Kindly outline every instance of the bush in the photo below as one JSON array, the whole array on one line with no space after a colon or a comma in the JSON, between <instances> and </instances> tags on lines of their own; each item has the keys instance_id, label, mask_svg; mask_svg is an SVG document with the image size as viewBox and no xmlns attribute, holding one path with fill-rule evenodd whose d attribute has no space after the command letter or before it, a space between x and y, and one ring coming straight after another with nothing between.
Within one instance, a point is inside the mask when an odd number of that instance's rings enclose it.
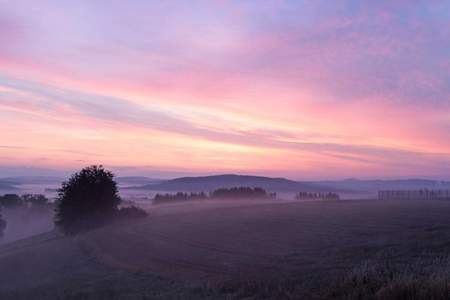
<instances>
[{"instance_id":1,"label":"bush","mask_svg":"<svg viewBox=\"0 0 450 300\"><path fill-rule=\"evenodd\" d=\"M63 230L67 234L72 234L97 227L103 224L116 213L121 200L118 194L117 184L114 180L114 176L110 171L106 171L102 166L91 166L83 169L78 173L74 174L67 182L63 182L61 189L58 190L58 197L56 203L55 225Z\"/></svg>"},{"instance_id":2,"label":"bush","mask_svg":"<svg viewBox=\"0 0 450 300\"><path fill-rule=\"evenodd\" d=\"M117 214L118 214L119 219L132 219L143 218L148 216L148 213L143 209L139 208L135 206L131 206L129 207L124 207L119 210Z\"/></svg>"}]
</instances>

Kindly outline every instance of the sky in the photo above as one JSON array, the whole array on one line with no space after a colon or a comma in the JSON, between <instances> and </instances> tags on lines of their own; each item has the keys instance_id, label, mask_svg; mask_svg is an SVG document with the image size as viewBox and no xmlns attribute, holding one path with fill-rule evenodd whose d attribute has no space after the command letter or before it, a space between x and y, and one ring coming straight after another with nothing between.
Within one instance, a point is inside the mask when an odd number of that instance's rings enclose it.
<instances>
[{"instance_id":1,"label":"sky","mask_svg":"<svg viewBox=\"0 0 450 300\"><path fill-rule=\"evenodd\" d=\"M119 1L111 0L47 1L0 0L0 176L67 173L92 164L101 164L121 175L143 175L155 177L172 177L184 174L240 173L307 179L422 177L450 178L450 1L335 0L210 1Z\"/></svg>"}]
</instances>

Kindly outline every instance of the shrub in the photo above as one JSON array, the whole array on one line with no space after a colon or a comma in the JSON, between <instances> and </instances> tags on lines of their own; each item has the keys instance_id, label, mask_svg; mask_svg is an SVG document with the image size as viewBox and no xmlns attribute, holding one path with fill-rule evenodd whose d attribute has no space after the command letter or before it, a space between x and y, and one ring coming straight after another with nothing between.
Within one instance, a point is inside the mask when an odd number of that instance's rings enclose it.
<instances>
[{"instance_id":1,"label":"shrub","mask_svg":"<svg viewBox=\"0 0 450 300\"><path fill-rule=\"evenodd\" d=\"M132 219L143 218L148 216L148 213L143 209L139 208L135 206L131 206L129 207L124 207L119 210L117 214L118 214L119 219Z\"/></svg>"},{"instance_id":2,"label":"shrub","mask_svg":"<svg viewBox=\"0 0 450 300\"><path fill-rule=\"evenodd\" d=\"M58 195L56 203L55 225L62 229L67 234L71 234L86 230L102 225L111 217L116 213L121 200L118 194L117 184L114 180L114 176L110 171L106 171L101 165L87 167L72 176L67 182L63 182L62 186L58 191Z\"/></svg>"}]
</instances>

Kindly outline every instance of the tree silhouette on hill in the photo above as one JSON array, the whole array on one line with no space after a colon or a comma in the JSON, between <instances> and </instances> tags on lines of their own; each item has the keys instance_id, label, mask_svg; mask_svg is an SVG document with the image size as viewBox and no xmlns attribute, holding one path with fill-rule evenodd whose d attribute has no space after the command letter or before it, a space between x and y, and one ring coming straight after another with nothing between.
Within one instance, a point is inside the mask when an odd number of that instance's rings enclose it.
<instances>
[{"instance_id":1,"label":"tree silhouette on hill","mask_svg":"<svg viewBox=\"0 0 450 300\"><path fill-rule=\"evenodd\" d=\"M215 198L230 199L228 198L237 199L244 199L267 198L271 196L263 189L258 187L253 188L249 187L236 187L232 188L224 188L218 189L211 193L210 198Z\"/></svg>"},{"instance_id":2,"label":"tree silhouette on hill","mask_svg":"<svg viewBox=\"0 0 450 300\"><path fill-rule=\"evenodd\" d=\"M114 176L111 172L106 170L101 166L92 165L83 169L78 173L74 174L67 182L63 182L62 186L58 191L58 197L56 202L55 217L55 224L67 234L73 234L82 231L94 228L103 224L118 211L118 206L121 200L118 194L117 184L114 180Z\"/></svg>"}]
</instances>

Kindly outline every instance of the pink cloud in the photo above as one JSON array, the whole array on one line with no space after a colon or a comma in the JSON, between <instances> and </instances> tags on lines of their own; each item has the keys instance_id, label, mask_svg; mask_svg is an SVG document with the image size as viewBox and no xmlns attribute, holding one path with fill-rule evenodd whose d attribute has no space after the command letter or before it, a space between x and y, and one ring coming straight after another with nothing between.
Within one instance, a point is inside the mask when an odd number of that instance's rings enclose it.
<instances>
[{"instance_id":1,"label":"pink cloud","mask_svg":"<svg viewBox=\"0 0 450 300\"><path fill-rule=\"evenodd\" d=\"M42 128L44 139L31 138L36 148L47 142L57 147L63 140L62 134L52 139L50 133L52 126L66 127L81 144L92 145L90 140L82 138L82 132L106 140L111 147L119 147L114 141L114 131L122 142L133 143L142 158L147 147L172 154L158 158L183 163L175 141L187 143L194 158L188 166L200 170L208 167L226 168L220 161L228 157L229 166L241 165L250 170L265 169L264 162L272 157L271 169L289 171L291 160L308 166L308 171L326 165L345 174L363 171L407 173L423 169L430 173L444 170L438 165L447 163L450 146L449 95L448 30L435 25L446 21L427 5L421 10L405 2L367 1L359 7L346 2L332 3L319 1L303 6L296 2L234 3L200 3L189 10L182 10L183 3L159 3L149 9L144 2L128 5L118 2L105 9L97 3L45 3L33 10L28 10L29 3L18 1L4 6L7 18L0 16L0 41L8 45L0 50L0 84L9 81L20 82L17 94L0 93L0 105L11 121L22 129ZM153 134L159 138L153 147L127 138L126 132L136 132L140 139ZM116 165L130 162L117 160L118 152L108 156ZM240 160L230 157L239 152L245 153ZM201 156L209 156L209 161L201 162ZM99 128L97 134L88 128ZM18 92L31 93L25 97Z\"/></svg>"}]
</instances>

